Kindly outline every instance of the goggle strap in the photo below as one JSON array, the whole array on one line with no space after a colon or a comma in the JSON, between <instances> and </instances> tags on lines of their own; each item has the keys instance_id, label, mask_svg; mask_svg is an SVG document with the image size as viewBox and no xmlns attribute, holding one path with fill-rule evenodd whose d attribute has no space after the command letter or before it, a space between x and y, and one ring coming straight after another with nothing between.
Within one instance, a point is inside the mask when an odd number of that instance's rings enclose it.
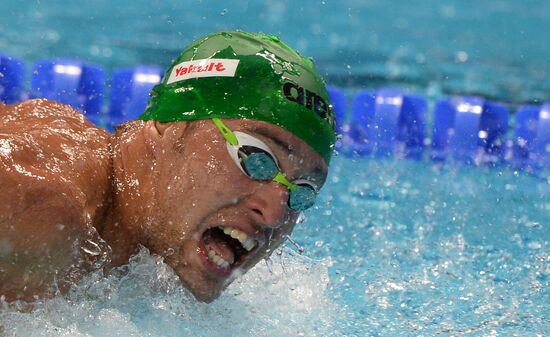
<instances>
[{"instance_id":1,"label":"goggle strap","mask_svg":"<svg viewBox=\"0 0 550 337\"><path fill-rule=\"evenodd\" d=\"M277 182L287 187L291 192L296 190L298 186L296 185L287 180L283 173L279 171L273 179L273 181Z\"/></svg>"},{"instance_id":2,"label":"goggle strap","mask_svg":"<svg viewBox=\"0 0 550 337\"><path fill-rule=\"evenodd\" d=\"M232 146L238 146L239 144L238 140L235 134L218 118L212 118L212 120L215 125L219 130L226 141ZM291 183L284 175L280 170L275 176L272 180L283 185L289 189L289 191L293 192L297 190L298 185Z\"/></svg>"},{"instance_id":3,"label":"goggle strap","mask_svg":"<svg viewBox=\"0 0 550 337\"><path fill-rule=\"evenodd\" d=\"M233 132L218 118L212 118L213 123L214 123L221 133L222 135L229 144L233 146L237 146L239 144L237 138Z\"/></svg>"}]
</instances>

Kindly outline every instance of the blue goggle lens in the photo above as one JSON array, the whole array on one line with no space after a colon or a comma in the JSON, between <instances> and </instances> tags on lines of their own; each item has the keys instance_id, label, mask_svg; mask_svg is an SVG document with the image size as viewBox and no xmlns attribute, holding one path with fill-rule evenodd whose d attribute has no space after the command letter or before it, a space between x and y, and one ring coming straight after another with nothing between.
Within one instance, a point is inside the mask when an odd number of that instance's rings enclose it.
<instances>
[{"instance_id":1,"label":"blue goggle lens","mask_svg":"<svg viewBox=\"0 0 550 337\"><path fill-rule=\"evenodd\" d=\"M239 149L238 154L241 164L244 170L250 178L264 181L273 179L279 171L279 169L273 157L265 151L259 148L252 146L241 146ZM313 206L315 202L317 193L311 185L303 184L297 184L297 188L289 193L288 205L292 210L302 211Z\"/></svg>"},{"instance_id":2,"label":"blue goggle lens","mask_svg":"<svg viewBox=\"0 0 550 337\"><path fill-rule=\"evenodd\" d=\"M316 198L316 193L314 189L310 186L306 185L301 185L299 184L295 190L291 192L289 197L288 204L290 208L296 210L301 211L309 208L313 206L315 202Z\"/></svg>"},{"instance_id":3,"label":"blue goggle lens","mask_svg":"<svg viewBox=\"0 0 550 337\"><path fill-rule=\"evenodd\" d=\"M261 149L249 146L243 146L239 151L239 156L242 165L246 173L252 178L258 180L272 180L280 170L271 156Z\"/></svg>"}]
</instances>

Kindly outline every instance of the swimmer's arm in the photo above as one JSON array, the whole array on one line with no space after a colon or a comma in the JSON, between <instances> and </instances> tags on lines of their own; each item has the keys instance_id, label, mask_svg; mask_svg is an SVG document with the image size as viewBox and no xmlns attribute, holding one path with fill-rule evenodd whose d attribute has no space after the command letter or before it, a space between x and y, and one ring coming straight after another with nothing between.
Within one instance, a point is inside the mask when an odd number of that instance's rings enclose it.
<instances>
[{"instance_id":1,"label":"swimmer's arm","mask_svg":"<svg viewBox=\"0 0 550 337\"><path fill-rule=\"evenodd\" d=\"M37 294L41 294L51 283L58 272L67 269L73 261L74 255L74 244L78 238L86 229L86 220L83 215L82 205L68 186L63 186L61 182L36 183L14 178L3 174L0 178L0 185L4 193L0 193L0 271L0 293L4 295L9 299L23 298L28 299Z\"/></svg>"},{"instance_id":2,"label":"swimmer's arm","mask_svg":"<svg viewBox=\"0 0 550 337\"><path fill-rule=\"evenodd\" d=\"M97 131L88 123L83 122L82 116L68 107L54 102L43 100L31 100L19 104L0 106L0 140L7 150L0 152L0 296L10 289L12 294L20 294L22 286L27 288L26 294L31 295L46 282L50 283L57 270L66 270L79 252L78 240L87 232L94 221L98 221L96 208L100 205L109 186L108 175L109 161L103 151L108 139L104 131ZM52 131L47 127L56 122L60 127ZM83 142L83 133L88 139Z\"/></svg>"}]
</instances>

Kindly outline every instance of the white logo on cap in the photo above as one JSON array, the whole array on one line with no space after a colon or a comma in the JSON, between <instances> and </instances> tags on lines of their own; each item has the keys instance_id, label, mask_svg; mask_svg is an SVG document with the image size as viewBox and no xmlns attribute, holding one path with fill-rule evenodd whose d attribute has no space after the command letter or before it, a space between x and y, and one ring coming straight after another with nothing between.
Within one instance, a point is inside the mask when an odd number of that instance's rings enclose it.
<instances>
[{"instance_id":1,"label":"white logo on cap","mask_svg":"<svg viewBox=\"0 0 550 337\"><path fill-rule=\"evenodd\" d=\"M236 59L200 59L202 60L188 61L180 63L174 66L166 83L169 84L180 81L193 78L210 77L234 77L238 65L240 60Z\"/></svg>"}]
</instances>

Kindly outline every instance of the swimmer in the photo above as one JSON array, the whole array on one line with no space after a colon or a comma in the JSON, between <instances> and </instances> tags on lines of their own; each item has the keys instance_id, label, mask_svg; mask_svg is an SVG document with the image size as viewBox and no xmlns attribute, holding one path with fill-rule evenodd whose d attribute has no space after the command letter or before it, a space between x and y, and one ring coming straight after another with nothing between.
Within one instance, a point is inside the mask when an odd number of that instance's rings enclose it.
<instances>
[{"instance_id":1,"label":"swimmer","mask_svg":"<svg viewBox=\"0 0 550 337\"><path fill-rule=\"evenodd\" d=\"M144 245L151 253L162 256L197 299L207 302L214 300L233 279L270 255L292 231L300 212L312 206L325 180L335 138L333 113L324 83L310 60L301 56L274 36L233 31L223 31L196 40L175 59L160 84L154 87L147 109L139 119L119 125L113 135L95 126L69 106L42 99L0 106L0 294L4 301L31 300L45 296L53 289L62 292L89 271L123 265Z\"/></svg>"}]
</instances>

